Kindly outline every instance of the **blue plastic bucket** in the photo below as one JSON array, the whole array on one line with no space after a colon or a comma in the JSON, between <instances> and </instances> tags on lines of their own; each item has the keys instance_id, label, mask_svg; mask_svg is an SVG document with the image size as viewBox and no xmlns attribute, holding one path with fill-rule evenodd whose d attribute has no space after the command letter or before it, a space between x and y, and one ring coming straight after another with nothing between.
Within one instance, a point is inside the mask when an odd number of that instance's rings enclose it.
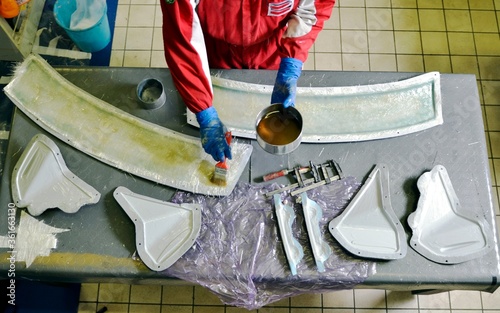
<instances>
[{"instance_id":1,"label":"blue plastic bucket","mask_svg":"<svg viewBox=\"0 0 500 313\"><path fill-rule=\"evenodd\" d=\"M107 8L106 4L103 6L102 15L98 22L85 29L75 30L70 29L70 23L72 14L76 11L76 0L57 0L54 6L54 16L57 24L63 28L79 49L85 52L93 52L100 51L108 45L111 39L110 28L107 15Z\"/></svg>"}]
</instances>

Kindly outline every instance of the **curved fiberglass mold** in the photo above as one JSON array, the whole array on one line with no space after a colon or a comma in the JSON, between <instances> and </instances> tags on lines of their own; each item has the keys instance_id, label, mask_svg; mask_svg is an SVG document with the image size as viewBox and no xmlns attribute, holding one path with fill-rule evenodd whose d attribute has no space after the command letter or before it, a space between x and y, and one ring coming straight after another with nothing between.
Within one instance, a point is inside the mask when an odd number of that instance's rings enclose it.
<instances>
[{"instance_id":1,"label":"curved fiberglass mold","mask_svg":"<svg viewBox=\"0 0 500 313\"><path fill-rule=\"evenodd\" d=\"M420 131L443 123L439 72L431 72L405 80L381 84L334 87L298 87L295 107L300 111L303 121L302 142L346 142L379 139L399 136ZM226 126L231 129L234 135L249 138L255 138L255 120L259 112L269 105L273 86L263 85L212 77L214 93L214 104ZM188 110L187 115L189 124L198 126L195 116Z\"/></svg>"},{"instance_id":2,"label":"curved fiberglass mold","mask_svg":"<svg viewBox=\"0 0 500 313\"><path fill-rule=\"evenodd\" d=\"M210 155L205 153L198 138L187 136L145 121L123 111L93 96L72 84L64 78L39 56L31 55L16 69L14 77L4 90L7 95L23 113L44 129L64 142L89 155L107 164L146 179L175 188L197 193L213 195L228 195L233 190L249 159L252 151L252 145L233 142L232 147L233 160L228 160L229 168L226 187L212 183L215 164Z\"/></svg>"}]
</instances>

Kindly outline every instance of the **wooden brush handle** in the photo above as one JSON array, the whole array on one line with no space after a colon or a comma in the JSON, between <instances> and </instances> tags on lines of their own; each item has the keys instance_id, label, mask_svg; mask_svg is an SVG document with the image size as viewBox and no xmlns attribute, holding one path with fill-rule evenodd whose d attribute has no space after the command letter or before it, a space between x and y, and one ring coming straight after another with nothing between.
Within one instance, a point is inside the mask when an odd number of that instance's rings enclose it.
<instances>
[{"instance_id":1,"label":"wooden brush handle","mask_svg":"<svg viewBox=\"0 0 500 313\"><path fill-rule=\"evenodd\" d=\"M280 171L268 174L263 177L263 181L266 182L280 177L284 176L288 174L288 170L282 170Z\"/></svg>"}]
</instances>

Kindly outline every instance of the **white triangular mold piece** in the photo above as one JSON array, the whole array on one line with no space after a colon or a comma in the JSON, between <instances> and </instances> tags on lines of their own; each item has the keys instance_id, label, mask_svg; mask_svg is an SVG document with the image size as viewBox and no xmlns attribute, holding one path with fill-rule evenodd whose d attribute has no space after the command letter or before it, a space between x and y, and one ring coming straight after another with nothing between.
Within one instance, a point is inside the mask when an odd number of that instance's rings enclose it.
<instances>
[{"instance_id":1,"label":"white triangular mold piece","mask_svg":"<svg viewBox=\"0 0 500 313\"><path fill-rule=\"evenodd\" d=\"M299 242L294 238L292 230L292 225L294 221L296 216L294 211L292 207L288 205L282 203L281 199L279 194L275 194L273 197L276 214L280 233L282 239L285 252L290 268L292 275L297 275L297 266L303 257L304 255L303 249Z\"/></svg>"},{"instance_id":2,"label":"white triangular mold piece","mask_svg":"<svg viewBox=\"0 0 500 313\"><path fill-rule=\"evenodd\" d=\"M332 253L332 251L328 244L324 241L322 237L319 223L322 218L322 210L320 206L314 201L308 198L306 192L303 192L300 196L304 214L308 236L311 245L314 258L317 266L318 272L324 272L325 270L324 263Z\"/></svg>"},{"instance_id":3,"label":"white triangular mold piece","mask_svg":"<svg viewBox=\"0 0 500 313\"><path fill-rule=\"evenodd\" d=\"M386 165L377 165L372 171L364 184L341 215L332 220L329 225L329 229L331 233L340 244L351 253L361 257L380 259L401 259L406 255L407 249L406 238L404 230L399 220L392 209L389 190L389 174Z\"/></svg>"},{"instance_id":4,"label":"white triangular mold piece","mask_svg":"<svg viewBox=\"0 0 500 313\"><path fill-rule=\"evenodd\" d=\"M126 188L120 186L114 190L114 197L119 204L135 224L136 232L136 248L143 262L152 270L157 271L161 271L166 269L174 263L192 247L199 233L201 226L201 206L198 204L176 204L163 201L134 193Z\"/></svg>"},{"instance_id":5,"label":"white triangular mold piece","mask_svg":"<svg viewBox=\"0 0 500 313\"><path fill-rule=\"evenodd\" d=\"M29 213L34 216L38 216L46 210L50 208L58 208L67 213L75 213L84 205L97 203L100 198L100 193L91 186L86 183L68 169L56 144L49 138L41 133L32 138L22 154L15 167L12 174L12 195L16 206L22 208L26 207Z\"/></svg>"},{"instance_id":6,"label":"white triangular mold piece","mask_svg":"<svg viewBox=\"0 0 500 313\"><path fill-rule=\"evenodd\" d=\"M472 212L461 207L460 202L455 192L445 167L437 164L432 170L421 175L416 184L420 192L416 211L409 215L408 223L412 230L413 234L410 241L410 246L420 254L432 261L443 264L456 264L480 257L488 252L493 247L486 234L490 232L488 224L484 218Z\"/></svg>"}]
</instances>

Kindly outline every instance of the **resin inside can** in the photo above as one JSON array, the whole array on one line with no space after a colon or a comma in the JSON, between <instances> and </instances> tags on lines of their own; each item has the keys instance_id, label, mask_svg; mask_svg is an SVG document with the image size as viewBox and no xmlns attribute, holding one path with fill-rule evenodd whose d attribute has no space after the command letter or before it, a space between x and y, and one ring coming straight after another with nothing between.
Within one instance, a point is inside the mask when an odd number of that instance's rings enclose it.
<instances>
[{"instance_id":1,"label":"resin inside can","mask_svg":"<svg viewBox=\"0 0 500 313\"><path fill-rule=\"evenodd\" d=\"M259 136L266 142L273 145L286 145L291 143L298 138L301 132L301 126L299 121L291 114L285 115L278 111L272 111L264 116L257 125L257 131Z\"/></svg>"}]
</instances>

